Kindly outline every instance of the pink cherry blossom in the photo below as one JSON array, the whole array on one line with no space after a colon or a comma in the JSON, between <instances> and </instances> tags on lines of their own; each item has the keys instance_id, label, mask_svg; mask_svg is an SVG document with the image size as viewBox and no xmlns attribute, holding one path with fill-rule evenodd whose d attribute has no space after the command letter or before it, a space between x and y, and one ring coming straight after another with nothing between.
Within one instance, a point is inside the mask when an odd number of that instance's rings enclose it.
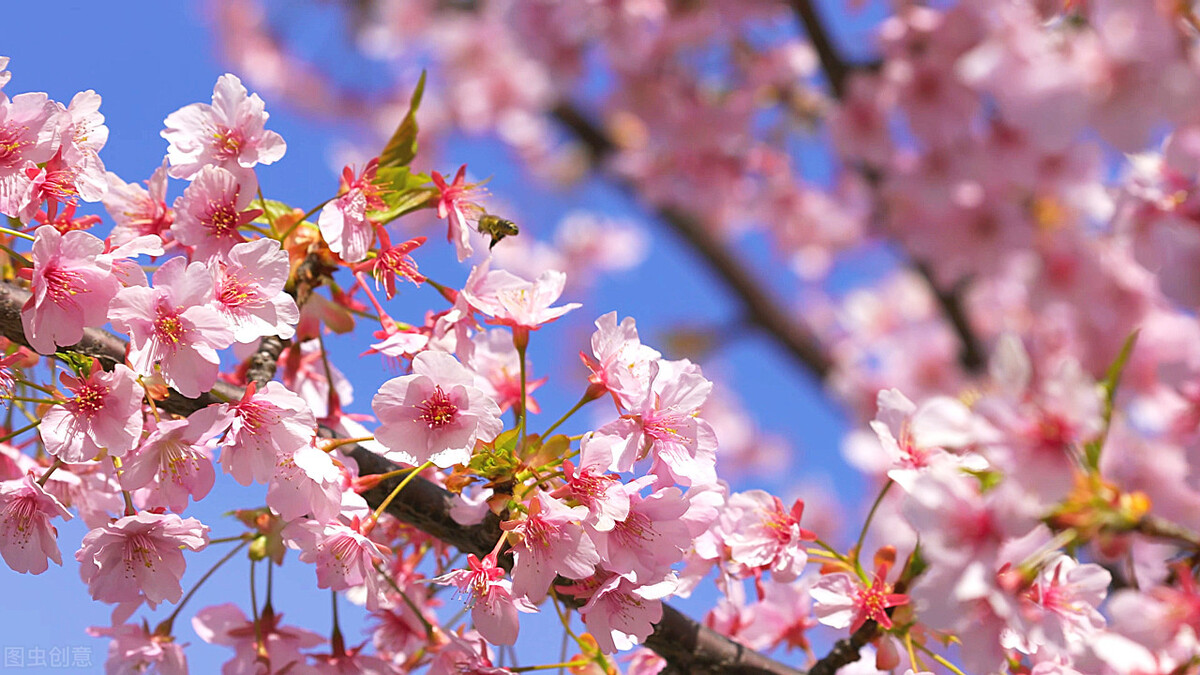
<instances>
[{"instance_id":1,"label":"pink cherry blossom","mask_svg":"<svg viewBox=\"0 0 1200 675\"><path fill-rule=\"evenodd\" d=\"M431 460L442 469L469 461L477 440L486 442L495 438L503 428L498 404L474 386L474 375L449 354L427 351L417 355L413 362L413 374L392 379L384 383L372 401L372 408L381 423L375 434L376 440L389 449L389 457L414 466Z\"/></svg>"},{"instance_id":2,"label":"pink cherry blossom","mask_svg":"<svg viewBox=\"0 0 1200 675\"><path fill-rule=\"evenodd\" d=\"M295 325L299 322L300 314L294 298L283 290L290 270L288 256L277 241L265 237L249 242L236 244L227 252L226 257L210 263L214 278L215 294L213 304L228 320L236 342L249 343L266 336L276 336L289 340L295 333Z\"/></svg>"},{"instance_id":3,"label":"pink cherry blossom","mask_svg":"<svg viewBox=\"0 0 1200 675\"><path fill-rule=\"evenodd\" d=\"M885 581L890 565L881 564L868 587L847 573L841 572L823 575L811 588L810 594L814 601L814 614L821 623L840 629L849 628L851 634L868 620L874 621L885 630L891 628L893 624L886 610L892 607L908 604L910 600L907 595L891 593L891 586Z\"/></svg>"},{"instance_id":4,"label":"pink cherry blossom","mask_svg":"<svg viewBox=\"0 0 1200 675\"><path fill-rule=\"evenodd\" d=\"M354 522L349 525L334 521L322 524L311 520L297 522L285 529L284 536L291 540L300 550L300 561L315 563L318 587L340 591L359 586L365 586L365 604L369 612L378 609L383 583L374 566L383 562L391 551L363 535L358 522Z\"/></svg>"},{"instance_id":5,"label":"pink cherry blossom","mask_svg":"<svg viewBox=\"0 0 1200 675\"><path fill-rule=\"evenodd\" d=\"M213 91L212 104L194 103L172 113L166 118L161 136L169 142L167 158L171 166L169 172L172 177L192 179L206 165L234 170L238 168L249 169L259 164L271 164L283 157L287 146L279 134L263 129L268 116L262 99L256 94L249 94L237 76L225 73L218 79Z\"/></svg>"},{"instance_id":6,"label":"pink cherry blossom","mask_svg":"<svg viewBox=\"0 0 1200 675\"><path fill-rule=\"evenodd\" d=\"M806 542L815 540L816 534L799 526L804 507L803 501L797 500L789 511L785 511L780 499L760 489L732 494L721 514L718 530L729 559L727 570L738 576L757 575L764 571L770 571L774 580L785 583L793 581L799 576L807 562Z\"/></svg>"},{"instance_id":7,"label":"pink cherry blossom","mask_svg":"<svg viewBox=\"0 0 1200 675\"><path fill-rule=\"evenodd\" d=\"M578 302L555 307L550 306L559 299L565 285L566 275L558 271L547 271L541 274L536 281L530 282L503 270L488 271L488 261L473 269L462 292L468 303L477 310L491 317L489 323L512 326L515 332L519 330L528 331L537 329L542 325L556 320L568 312L581 306Z\"/></svg>"},{"instance_id":8,"label":"pink cherry blossom","mask_svg":"<svg viewBox=\"0 0 1200 675\"><path fill-rule=\"evenodd\" d=\"M256 383L250 383L241 400L235 403L215 404L192 415L228 431L221 443L221 464L224 470L242 485L248 485L252 482L267 483L274 474L279 459L290 457L302 448L310 446L316 430L316 420L312 412L300 397L286 389L281 383L272 381L259 391Z\"/></svg>"},{"instance_id":9,"label":"pink cherry blossom","mask_svg":"<svg viewBox=\"0 0 1200 675\"><path fill-rule=\"evenodd\" d=\"M134 286L121 289L113 303L108 316L114 326L130 334L131 342L129 360L134 369L145 376L160 371L166 382L185 396L196 397L213 386L216 380L219 362L217 350L230 346L234 336L223 316L208 305L213 295L212 277L204 263L189 263L177 256L166 261L153 275L153 288Z\"/></svg>"},{"instance_id":10,"label":"pink cherry blossom","mask_svg":"<svg viewBox=\"0 0 1200 675\"><path fill-rule=\"evenodd\" d=\"M94 637L111 637L105 669L106 675L131 675L135 673L154 673L158 675L188 675L187 659L183 647L174 637L151 633L145 625L124 624L110 627L89 627L86 632Z\"/></svg>"},{"instance_id":11,"label":"pink cherry blossom","mask_svg":"<svg viewBox=\"0 0 1200 675\"><path fill-rule=\"evenodd\" d=\"M633 407L642 400L650 386L651 374L650 364L661 357L660 352L640 343L633 317L625 317L618 326L615 312L609 312L595 321L597 331L592 335L591 343L594 359L581 354L581 358L592 373L589 380L611 392L618 404L627 409Z\"/></svg>"},{"instance_id":12,"label":"pink cherry blossom","mask_svg":"<svg viewBox=\"0 0 1200 675\"><path fill-rule=\"evenodd\" d=\"M511 675L512 671L494 666L490 656L487 641L473 632L463 636L452 633L448 635L449 642L435 657L428 671L428 675Z\"/></svg>"},{"instance_id":13,"label":"pink cherry blossom","mask_svg":"<svg viewBox=\"0 0 1200 675\"><path fill-rule=\"evenodd\" d=\"M656 584L669 574L671 565L683 559L683 551L690 547L693 537L687 524L682 519L690 504L678 488L670 487L656 491L645 498L635 492L630 494L630 511L626 518L618 523L609 532L589 531L602 560L602 566L609 571L625 576L638 585ZM629 487L637 490L637 484Z\"/></svg>"},{"instance_id":14,"label":"pink cherry blossom","mask_svg":"<svg viewBox=\"0 0 1200 675\"><path fill-rule=\"evenodd\" d=\"M193 248L196 259L204 260L217 256L226 257L235 245L246 241L240 229L262 214L262 210L250 208L255 198L256 183L251 172L235 173L219 167L205 166L196 175L192 183L174 203L175 219L170 231L179 243Z\"/></svg>"},{"instance_id":15,"label":"pink cherry blossom","mask_svg":"<svg viewBox=\"0 0 1200 675\"><path fill-rule=\"evenodd\" d=\"M468 219L477 216L482 209L472 201L482 192L479 188L465 182L466 165L464 163L458 170L452 182L448 185L443 176L437 171L432 172L431 177L439 192L437 212L439 218L446 218L448 223L447 241L454 242L459 262L463 261L474 252L470 242L470 233L471 229Z\"/></svg>"},{"instance_id":16,"label":"pink cherry blossom","mask_svg":"<svg viewBox=\"0 0 1200 675\"><path fill-rule=\"evenodd\" d=\"M114 457L124 456L140 442L143 425L142 398L144 393L132 370L118 363L111 372L104 372L94 361L91 371L84 378L76 378L64 373L60 374L60 382L74 395L64 403L53 406L45 413L39 428L47 452L68 463L85 462L105 452Z\"/></svg>"},{"instance_id":17,"label":"pink cherry blossom","mask_svg":"<svg viewBox=\"0 0 1200 675\"><path fill-rule=\"evenodd\" d=\"M58 125L59 106L44 93L25 93L12 97L0 96L0 213L28 222L36 211L39 203L34 203L34 186L28 174L30 168L37 174L37 165L47 162L59 148Z\"/></svg>"},{"instance_id":18,"label":"pink cherry blossom","mask_svg":"<svg viewBox=\"0 0 1200 675\"><path fill-rule=\"evenodd\" d=\"M146 602L152 608L162 601L178 602L183 594L180 582L186 565L181 548L200 551L207 546L209 528L194 518L182 519L178 515L143 512L121 518L107 525L92 530L83 538L81 547L75 556L80 563L80 573L95 601L110 603Z\"/></svg>"},{"instance_id":19,"label":"pink cherry blossom","mask_svg":"<svg viewBox=\"0 0 1200 675\"><path fill-rule=\"evenodd\" d=\"M597 464L585 463L577 469L572 461L566 460L563 464L566 485L550 493L556 497L568 496L589 509L587 524L596 531L608 531L627 518L630 506L630 494L621 483L619 477L614 474L605 473L607 464ZM588 458L587 447L592 436L588 435L582 439L581 458Z\"/></svg>"},{"instance_id":20,"label":"pink cherry blossom","mask_svg":"<svg viewBox=\"0 0 1200 675\"><path fill-rule=\"evenodd\" d=\"M62 235L52 226L42 226L37 230L32 253L33 263L32 296L21 309L22 326L31 346L40 353L51 354L57 346L71 346L82 340L84 328L102 326L107 320L109 306L119 289L119 283L111 270L111 263L100 255L105 251L103 242L87 232L77 231Z\"/></svg>"},{"instance_id":21,"label":"pink cherry blossom","mask_svg":"<svg viewBox=\"0 0 1200 675\"><path fill-rule=\"evenodd\" d=\"M1107 626L1098 608L1105 599L1112 576L1109 571L1094 563L1081 564L1067 555L1058 555L1044 565L1031 585L1021 593L1020 621L1015 630L1001 636L1002 644L1028 654L1066 654L1068 650L1082 646Z\"/></svg>"},{"instance_id":22,"label":"pink cherry blossom","mask_svg":"<svg viewBox=\"0 0 1200 675\"><path fill-rule=\"evenodd\" d=\"M123 488L129 490L148 488L148 494L142 498L144 508L166 507L180 514L187 507L189 495L195 502L204 498L213 487L215 476L208 443L219 432L194 416L184 420L166 420L159 422L138 448L123 464L120 479Z\"/></svg>"},{"instance_id":23,"label":"pink cherry blossom","mask_svg":"<svg viewBox=\"0 0 1200 675\"><path fill-rule=\"evenodd\" d=\"M663 609L661 599L675 590L673 582L663 581L653 585L638 585L621 575L612 575L592 592L588 601L580 611L590 634L595 638L601 651L607 653L629 650L645 641L654 629L654 625L662 619Z\"/></svg>"},{"instance_id":24,"label":"pink cherry blossom","mask_svg":"<svg viewBox=\"0 0 1200 675\"><path fill-rule=\"evenodd\" d=\"M525 383L525 403L521 404L521 380L520 357L513 344L512 336L506 331L496 329L478 333L471 339L474 346L469 361L472 369L478 374L476 381L480 389L499 404L502 413L514 408L519 410L523 408L536 415L541 412L540 406L531 394L546 382L548 378L530 379ZM528 359L525 366L528 379L534 368Z\"/></svg>"},{"instance_id":25,"label":"pink cherry blossom","mask_svg":"<svg viewBox=\"0 0 1200 675\"><path fill-rule=\"evenodd\" d=\"M384 285L387 299L392 299L396 293L396 280L405 279L419 286L427 279L418 272L416 261L408 254L426 242L426 237L416 237L392 247L389 240L384 243L376 258L362 262L353 267L355 271L367 271L376 279L376 289L381 281Z\"/></svg>"},{"instance_id":26,"label":"pink cherry blossom","mask_svg":"<svg viewBox=\"0 0 1200 675\"><path fill-rule=\"evenodd\" d=\"M235 656L221 668L226 675L247 675L260 672L261 668L258 659L257 641L260 637L272 672L305 672L305 655L299 650L318 646L326 642L322 636L299 627L283 625L281 612L263 611L256 626L239 607L231 602L203 608L192 618L192 626L198 636L207 643L227 646L235 649Z\"/></svg>"},{"instance_id":27,"label":"pink cherry blossom","mask_svg":"<svg viewBox=\"0 0 1200 675\"><path fill-rule=\"evenodd\" d=\"M338 197L325 205L318 218L318 227L329 248L346 262L356 263L365 259L375 237L375 224L367 218L367 212L381 210L386 207L381 195L383 189L374 183L379 162L379 158L373 158L363 169L360 175L356 177L350 165L343 168Z\"/></svg>"},{"instance_id":28,"label":"pink cherry blossom","mask_svg":"<svg viewBox=\"0 0 1200 675\"><path fill-rule=\"evenodd\" d=\"M532 498L525 518L502 523L502 528L520 537L512 549L515 561L512 573L512 590L515 595L526 597L531 603L539 603L544 599L551 583L557 574L572 579L582 579L590 576L601 561L594 544L580 525L589 512L583 507L569 507L543 493Z\"/></svg>"},{"instance_id":29,"label":"pink cherry blossom","mask_svg":"<svg viewBox=\"0 0 1200 675\"><path fill-rule=\"evenodd\" d=\"M11 569L20 573L40 574L48 569L48 559L61 566L62 562L57 542L57 530L50 522L54 516L69 520L73 517L62 504L33 479L32 474L26 474L24 478L0 482L0 554Z\"/></svg>"},{"instance_id":30,"label":"pink cherry blossom","mask_svg":"<svg viewBox=\"0 0 1200 675\"><path fill-rule=\"evenodd\" d=\"M306 515L320 522L329 521L336 517L341 509L343 486L343 475L328 454L309 443L289 455L278 454L274 472L268 484L266 503L286 521L294 520Z\"/></svg>"},{"instance_id":31,"label":"pink cherry blossom","mask_svg":"<svg viewBox=\"0 0 1200 675\"><path fill-rule=\"evenodd\" d=\"M468 569L456 570L432 579L435 583L454 586L458 589L457 594L465 595L471 610L474 627L492 645L510 645L516 642L519 627L518 612L535 612L536 608L523 599L514 599L511 589L511 582L505 578L505 571L496 565L496 553L491 553L481 560L473 554L468 554Z\"/></svg>"},{"instance_id":32,"label":"pink cherry blossom","mask_svg":"<svg viewBox=\"0 0 1200 675\"><path fill-rule=\"evenodd\" d=\"M127 183L114 173L107 172L108 189L102 201L106 210L115 222L110 239L116 244L122 244L144 235L166 237L175 218L174 211L166 203L167 169L165 159L163 164L153 172L145 188L135 183Z\"/></svg>"},{"instance_id":33,"label":"pink cherry blossom","mask_svg":"<svg viewBox=\"0 0 1200 675\"><path fill-rule=\"evenodd\" d=\"M67 180L71 185L71 190L86 202L100 201L108 190L108 184L104 165L98 154L107 142L109 131L104 124L104 116L98 111L102 98L91 89L76 94L59 117L61 144L59 154L70 175Z\"/></svg>"},{"instance_id":34,"label":"pink cherry blossom","mask_svg":"<svg viewBox=\"0 0 1200 675\"><path fill-rule=\"evenodd\" d=\"M650 470L665 481L676 481L683 485L709 485L715 483L716 439L711 426L697 415L713 384L702 376L698 366L685 361L675 362L655 361L651 363L650 385L629 414L597 430L593 436L592 443L595 450L606 447L611 455L609 470L623 472L631 470L637 460L652 454L655 461Z\"/></svg>"},{"instance_id":35,"label":"pink cherry blossom","mask_svg":"<svg viewBox=\"0 0 1200 675\"><path fill-rule=\"evenodd\" d=\"M867 441L851 446L851 460L868 469L886 469L888 478L895 480L903 489L910 489L917 475L934 463L948 463L974 470L987 469L987 461L977 455L961 456L947 451L964 450L978 443L995 440L997 435L988 423L974 414L961 402L944 396L934 397L916 405L896 389L880 390L878 397L878 413L870 425L877 438L876 446Z\"/></svg>"}]
</instances>

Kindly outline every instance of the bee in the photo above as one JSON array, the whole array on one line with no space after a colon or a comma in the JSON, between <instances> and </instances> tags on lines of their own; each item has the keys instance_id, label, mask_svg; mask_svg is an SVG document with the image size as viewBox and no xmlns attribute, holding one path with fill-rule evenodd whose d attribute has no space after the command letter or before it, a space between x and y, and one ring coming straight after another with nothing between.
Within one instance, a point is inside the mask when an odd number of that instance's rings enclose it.
<instances>
[{"instance_id":1,"label":"bee","mask_svg":"<svg viewBox=\"0 0 1200 675\"><path fill-rule=\"evenodd\" d=\"M519 234L519 229L517 225L511 221L494 215L484 213L478 219L477 224L477 228L480 233L491 236L491 242L489 246L489 250L495 246L499 241L507 236L515 236Z\"/></svg>"}]
</instances>

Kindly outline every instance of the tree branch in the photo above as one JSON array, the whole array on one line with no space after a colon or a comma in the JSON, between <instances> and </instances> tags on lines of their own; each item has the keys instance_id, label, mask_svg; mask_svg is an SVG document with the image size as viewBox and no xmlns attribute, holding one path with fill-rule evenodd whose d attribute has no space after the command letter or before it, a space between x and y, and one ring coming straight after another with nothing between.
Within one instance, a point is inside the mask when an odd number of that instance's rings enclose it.
<instances>
[{"instance_id":1,"label":"tree branch","mask_svg":"<svg viewBox=\"0 0 1200 675\"><path fill-rule=\"evenodd\" d=\"M811 0L789 0L789 4L800 20L811 43L816 51L832 90L836 98L842 98L845 91L846 81L852 70L842 58L832 41Z\"/></svg>"},{"instance_id":2,"label":"tree branch","mask_svg":"<svg viewBox=\"0 0 1200 675\"><path fill-rule=\"evenodd\" d=\"M959 338L961 345L959 362L967 372L978 374L986 367L986 353L977 335L971 325L962 299L966 284L961 283L948 290L944 290L936 283L929 265L926 261L913 260L913 266L926 282L944 315ZM811 0L788 0L814 47L833 93L838 100L844 97L848 79L856 71L878 68L878 64L856 66L848 63L841 56ZM872 188L878 187L881 178L877 171L859 165L858 169Z\"/></svg>"},{"instance_id":3,"label":"tree branch","mask_svg":"<svg viewBox=\"0 0 1200 675\"><path fill-rule=\"evenodd\" d=\"M834 365L816 337L806 327L794 320L789 312L749 270L748 266L736 256L731 246L689 213L674 207L660 207L655 214L690 246L743 305L748 319L778 342L796 362L823 381L831 371ZM602 167L604 159L617 148L606 133L570 104L563 102L554 107L551 114L588 149L595 167ZM636 195L635 185L611 174L608 178L628 193Z\"/></svg>"},{"instance_id":4,"label":"tree branch","mask_svg":"<svg viewBox=\"0 0 1200 675\"><path fill-rule=\"evenodd\" d=\"M805 675L800 671L777 662L702 625L664 603L663 615L645 645L660 654L677 673L741 675ZM402 521L465 552L483 556L489 552L500 537L499 518L490 512L480 524L469 526L459 525L450 515L453 496L438 485L416 476L405 488L401 496L389 505L387 512ZM30 296L29 291L0 281L0 334L13 342L28 347L20 316L20 308ZM97 358L108 368L125 361L127 343L119 337L98 329L86 329L83 341L68 349ZM173 391L159 407L174 414L187 415L222 399L237 400L243 393L241 388L219 381L213 390L220 397L206 393L194 399L184 397ZM350 445L343 448L358 463L360 475L374 475L396 470L399 466L357 445ZM266 382L273 378L277 357L282 349L283 341L267 340L251 359L256 369L256 381ZM361 494L372 507L377 507L402 479L394 477Z\"/></svg>"}]
</instances>

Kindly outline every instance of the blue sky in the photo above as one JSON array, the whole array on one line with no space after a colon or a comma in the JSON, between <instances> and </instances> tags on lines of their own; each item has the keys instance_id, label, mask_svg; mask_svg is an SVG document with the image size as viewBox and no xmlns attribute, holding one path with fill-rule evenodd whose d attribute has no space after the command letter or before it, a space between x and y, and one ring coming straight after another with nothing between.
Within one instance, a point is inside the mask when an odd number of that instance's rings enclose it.
<instances>
[{"instance_id":1,"label":"blue sky","mask_svg":"<svg viewBox=\"0 0 1200 675\"><path fill-rule=\"evenodd\" d=\"M102 155L107 167L129 181L143 181L161 162L167 144L158 136L164 117L186 104L208 101L216 78L227 70L217 54L208 19L198 4L144 0L103 4L80 0L54 3L13 3L6 11L7 33L0 54L10 56L13 76L4 93L43 91L65 103L78 91L94 88L103 98L102 110L111 134ZM636 317L645 342L658 346L666 329L679 320L702 324L727 321L735 312L728 295L690 261L690 255L673 236L652 225L652 216L610 186L592 182L565 193L547 193L543 186L528 189L533 178L512 169L511 158L496 143L457 138L445 147L443 173L465 162L476 176L494 176L488 189L543 233L571 208L582 207L634 217L651 226L651 256L641 268L609 277L579 300L585 305L569 319L535 334L533 344L534 375L552 374L552 382L540 394L546 425L577 400L584 376L575 353L586 348L593 319L611 310ZM765 487L788 497L799 481L829 482L847 498L858 498L857 478L841 463L837 443L846 426L837 410L821 398L813 382L768 341L754 335L730 343L705 367L738 390L749 413L766 429L786 436L796 451L788 474L747 479L736 488ZM90 601L72 556L85 529L76 520L59 528L65 566L36 577L0 570L0 588L6 609L0 615L0 648L91 647L94 664L104 661L107 641L85 636L86 626L107 624L108 607ZM335 142L351 130L304 119L268 98L269 126L289 142L286 157L258 173L265 195L307 209L336 190L336 175L329 159ZM316 590L313 572L291 555L277 579L277 609L309 630L327 633L329 624L328 593ZM374 359L358 357L366 341L361 336L331 339L329 347L358 389L353 411L366 412L375 388L390 375ZM213 538L237 533L232 521L220 515L233 506L261 504L261 489L243 488L220 476L213 494L191 512L211 526ZM231 600L247 606L247 574L241 557L216 576L183 613L184 618L203 606ZM443 283L460 284L469 270L455 265L441 237L421 250L422 269ZM188 652L193 673L215 672L229 654L224 648L202 645L185 620L175 623L180 640L196 645ZM432 290L405 290L395 316L419 318L422 307L440 307ZM227 549L216 546L190 557L185 589ZM361 632L360 614L344 604L343 629L355 643ZM571 431L579 433L592 418L584 413ZM182 183L172 181L170 200L182 192ZM171 610L168 606L150 617L151 626ZM49 667L45 672L73 672ZM15 672L40 672L29 667Z\"/></svg>"}]
</instances>

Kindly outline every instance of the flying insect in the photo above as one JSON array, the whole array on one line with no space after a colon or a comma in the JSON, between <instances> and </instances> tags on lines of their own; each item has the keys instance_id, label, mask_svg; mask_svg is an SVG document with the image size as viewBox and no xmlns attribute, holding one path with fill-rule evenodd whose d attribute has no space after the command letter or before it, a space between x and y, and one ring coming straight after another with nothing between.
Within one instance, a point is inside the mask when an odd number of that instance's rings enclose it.
<instances>
[{"instance_id":1,"label":"flying insect","mask_svg":"<svg viewBox=\"0 0 1200 675\"><path fill-rule=\"evenodd\" d=\"M477 224L477 228L480 233L491 237L491 242L489 246L489 250L495 246L500 240L508 236L515 236L519 234L519 229L517 225L511 221L494 215L485 213L479 217Z\"/></svg>"}]
</instances>

